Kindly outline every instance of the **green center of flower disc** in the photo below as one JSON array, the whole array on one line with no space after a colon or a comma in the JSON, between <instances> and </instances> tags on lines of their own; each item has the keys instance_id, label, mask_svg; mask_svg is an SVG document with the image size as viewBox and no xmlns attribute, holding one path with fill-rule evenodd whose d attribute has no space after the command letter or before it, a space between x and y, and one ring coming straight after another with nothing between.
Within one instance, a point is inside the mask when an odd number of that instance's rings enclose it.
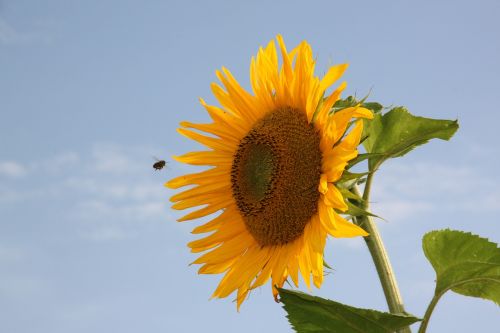
<instances>
[{"instance_id":1,"label":"green center of flower disc","mask_svg":"<svg viewBox=\"0 0 500 333\"><path fill-rule=\"evenodd\" d=\"M256 123L246 136L242 139L234 156L231 173L232 192L238 208L248 230L261 246L285 244L294 240L303 233L304 228L316 212L319 198L318 186L321 173L321 155L319 134L312 124L309 124L305 113L294 108L280 108L268 114Z\"/></svg>"},{"instance_id":2,"label":"green center of flower disc","mask_svg":"<svg viewBox=\"0 0 500 333\"><path fill-rule=\"evenodd\" d=\"M243 189L247 194L255 200L259 201L265 198L266 194L270 189L272 180L275 173L276 159L273 153L272 147L264 144L255 144L251 145L247 145L246 160L242 164L241 177Z\"/></svg>"}]
</instances>

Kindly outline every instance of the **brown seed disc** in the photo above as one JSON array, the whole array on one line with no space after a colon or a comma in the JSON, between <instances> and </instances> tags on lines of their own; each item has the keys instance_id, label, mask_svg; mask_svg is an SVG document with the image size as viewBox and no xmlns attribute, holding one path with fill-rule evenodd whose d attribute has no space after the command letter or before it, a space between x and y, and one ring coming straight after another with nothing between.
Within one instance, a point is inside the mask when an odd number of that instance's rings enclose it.
<instances>
[{"instance_id":1,"label":"brown seed disc","mask_svg":"<svg viewBox=\"0 0 500 333\"><path fill-rule=\"evenodd\" d=\"M234 156L231 173L231 180L233 196L248 230L261 246L286 244L300 236L310 219L317 211L317 205L319 198L318 186L321 173L321 162L320 137L313 125L308 123L306 114L298 109L287 107L272 111L256 123L246 136L242 139Z\"/></svg>"}]
</instances>

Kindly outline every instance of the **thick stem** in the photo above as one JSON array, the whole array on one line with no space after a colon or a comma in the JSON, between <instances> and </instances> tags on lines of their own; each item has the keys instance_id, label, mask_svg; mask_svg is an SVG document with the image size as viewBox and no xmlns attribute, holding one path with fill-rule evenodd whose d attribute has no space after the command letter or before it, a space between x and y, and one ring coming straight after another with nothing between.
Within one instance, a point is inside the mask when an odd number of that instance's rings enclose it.
<instances>
[{"instance_id":1,"label":"thick stem","mask_svg":"<svg viewBox=\"0 0 500 333\"><path fill-rule=\"evenodd\" d=\"M391 313L405 313L403 302L399 290L392 267L390 263L388 255L376 225L370 217L365 215L356 217L355 221L369 233L369 236L364 238L367 245L377 271L389 309ZM363 201L362 205L365 210L368 210L369 206L369 199L373 172L367 178L363 195ZM398 331L401 333L408 333L412 331L407 327ZM354 192L358 195L360 195L359 189L355 185Z\"/></svg>"}]
</instances>

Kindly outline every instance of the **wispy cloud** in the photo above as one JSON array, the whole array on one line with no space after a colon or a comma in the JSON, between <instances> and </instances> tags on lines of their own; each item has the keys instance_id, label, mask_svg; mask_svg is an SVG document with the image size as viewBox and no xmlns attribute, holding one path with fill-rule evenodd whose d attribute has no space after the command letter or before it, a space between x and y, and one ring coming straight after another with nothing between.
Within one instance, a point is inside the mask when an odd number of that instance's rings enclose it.
<instances>
[{"instance_id":1,"label":"wispy cloud","mask_svg":"<svg viewBox=\"0 0 500 333\"><path fill-rule=\"evenodd\" d=\"M331 251L335 251L337 247L340 247L348 249L354 251L359 251L364 250L365 246L363 239L360 237L354 237L352 238L340 238L336 239L332 242L327 243L327 246L329 246L333 247Z\"/></svg>"},{"instance_id":2,"label":"wispy cloud","mask_svg":"<svg viewBox=\"0 0 500 333\"><path fill-rule=\"evenodd\" d=\"M0 264L2 264L15 263L20 261L24 258L24 254L20 249L11 247L8 247L0 244Z\"/></svg>"},{"instance_id":3,"label":"wispy cloud","mask_svg":"<svg viewBox=\"0 0 500 333\"><path fill-rule=\"evenodd\" d=\"M18 32L10 25L4 20L0 18L0 43L5 44L9 44L17 41L21 38Z\"/></svg>"},{"instance_id":4,"label":"wispy cloud","mask_svg":"<svg viewBox=\"0 0 500 333\"><path fill-rule=\"evenodd\" d=\"M165 173L154 172L152 167L151 148L139 147L128 147L111 144L96 144L87 153L66 152L25 165L15 161L1 162L0 167L0 176L4 175L14 179L7 183L0 184L0 209L17 203L24 204L35 198L40 202L63 202L60 214L74 224L82 237L96 241L104 241L117 240L131 237L152 222L163 222L168 219L175 220L169 213L168 204L168 190L162 185L165 181Z\"/></svg>"},{"instance_id":5,"label":"wispy cloud","mask_svg":"<svg viewBox=\"0 0 500 333\"><path fill-rule=\"evenodd\" d=\"M11 299L18 300L25 297L30 297L39 293L42 289L43 282L37 278L25 275L17 268L22 267L26 267L30 254L26 249L0 243L0 299Z\"/></svg>"},{"instance_id":6,"label":"wispy cloud","mask_svg":"<svg viewBox=\"0 0 500 333\"><path fill-rule=\"evenodd\" d=\"M112 226L108 225L103 225L101 226L95 226L91 228L86 228L80 231L80 236L88 240L99 242L122 240L131 239L131 233L125 231L123 227Z\"/></svg>"},{"instance_id":7,"label":"wispy cloud","mask_svg":"<svg viewBox=\"0 0 500 333\"><path fill-rule=\"evenodd\" d=\"M0 18L0 45L21 45L44 44L50 44L53 40L52 35L47 32L43 30L31 31L21 31L17 29L3 18ZM41 28L40 24L38 28Z\"/></svg>"},{"instance_id":8,"label":"wispy cloud","mask_svg":"<svg viewBox=\"0 0 500 333\"><path fill-rule=\"evenodd\" d=\"M134 174L142 173L148 166L148 171L154 160L152 156L154 150L149 147L135 146L125 146L108 143L100 143L94 145L91 150L91 158L92 164L87 165L88 169L93 172L106 173L115 175Z\"/></svg>"},{"instance_id":9,"label":"wispy cloud","mask_svg":"<svg viewBox=\"0 0 500 333\"><path fill-rule=\"evenodd\" d=\"M450 165L442 165L431 163L406 164L402 162L395 161L380 170L377 184L379 191L388 192L396 192L400 194L415 196L429 196L429 194L440 193L449 192L459 194L465 193L472 186L480 182L484 182L488 179L480 177L470 166Z\"/></svg>"},{"instance_id":10,"label":"wispy cloud","mask_svg":"<svg viewBox=\"0 0 500 333\"><path fill-rule=\"evenodd\" d=\"M4 272L6 273L0 275L0 297L9 299L10 298L17 300L21 298L28 297L30 298L38 294L43 290L46 289L42 281L33 277L25 276L19 274L15 274L8 272Z\"/></svg>"},{"instance_id":11,"label":"wispy cloud","mask_svg":"<svg viewBox=\"0 0 500 333\"><path fill-rule=\"evenodd\" d=\"M78 167L81 161L81 157L75 152L64 152L52 157L48 158L37 163L34 163L31 167L35 169L42 169L42 171L51 175L58 174L66 170L73 170Z\"/></svg>"},{"instance_id":12,"label":"wispy cloud","mask_svg":"<svg viewBox=\"0 0 500 333\"><path fill-rule=\"evenodd\" d=\"M131 220L143 220L154 219L166 215L166 201L158 201L158 199L154 201L146 201L134 202L129 201L122 203L112 203L102 199L100 200L89 200L78 203L76 207L75 216L84 220L91 220L97 217L108 220L108 221L112 219L124 221Z\"/></svg>"},{"instance_id":13,"label":"wispy cloud","mask_svg":"<svg viewBox=\"0 0 500 333\"><path fill-rule=\"evenodd\" d=\"M381 200L373 204L373 209L374 213L389 221L398 221L427 212L432 211L436 208L432 203L422 200L417 200L409 198L398 198L394 197L392 198L383 197Z\"/></svg>"},{"instance_id":14,"label":"wispy cloud","mask_svg":"<svg viewBox=\"0 0 500 333\"><path fill-rule=\"evenodd\" d=\"M480 210L493 212L500 211L500 191L492 180L470 166L450 165L439 165L431 163L406 164L394 161L379 171L374 184L372 197L374 201L372 205L374 212L390 220L398 220L424 213L431 211L459 211L471 213Z\"/></svg>"},{"instance_id":15,"label":"wispy cloud","mask_svg":"<svg viewBox=\"0 0 500 333\"><path fill-rule=\"evenodd\" d=\"M27 168L23 165L20 163L13 161L0 161L0 176L9 177L15 178L25 176L27 173Z\"/></svg>"}]
</instances>

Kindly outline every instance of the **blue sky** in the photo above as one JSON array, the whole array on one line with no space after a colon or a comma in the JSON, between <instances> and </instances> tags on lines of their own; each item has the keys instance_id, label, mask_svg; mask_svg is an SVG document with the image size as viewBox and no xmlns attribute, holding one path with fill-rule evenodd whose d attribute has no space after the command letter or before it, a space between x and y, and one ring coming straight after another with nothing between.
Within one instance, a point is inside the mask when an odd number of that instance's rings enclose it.
<instances>
[{"instance_id":1,"label":"blue sky","mask_svg":"<svg viewBox=\"0 0 500 333\"><path fill-rule=\"evenodd\" d=\"M415 114L434 118L459 119L461 129L450 142L433 142L383 166L374 182L373 211L387 220L379 223L409 312L421 316L432 295L434 275L421 250L421 238L426 231L447 227L469 231L499 242L500 186L497 124L500 65L500 1L272 1L178 1L43 1L0 0L0 290L0 332L193 332L201 330L212 332L291 332L283 311L272 299L269 285L254 292L237 313L231 299L208 300L220 277L196 275L197 268L187 264L195 259L184 244L196 238L189 232L197 223L175 223L180 214L169 209L168 197L173 193L162 186L166 180L191 170L170 160L169 156L201 148L174 132L180 121L204 122L208 118L198 103L198 96L214 103L209 87L219 67L227 66L247 88L249 58L279 32L290 47L308 39L318 60L317 72L322 75L329 64L349 62L347 94L365 95L371 88L371 99L387 105L405 105ZM334 268L322 288L311 292L355 306L385 310L385 303L371 260L362 240L329 239L325 258ZM427 332L488 330L500 326L500 310L493 303L449 293L439 302ZM169 160L168 169L154 172L152 155Z\"/></svg>"}]
</instances>

